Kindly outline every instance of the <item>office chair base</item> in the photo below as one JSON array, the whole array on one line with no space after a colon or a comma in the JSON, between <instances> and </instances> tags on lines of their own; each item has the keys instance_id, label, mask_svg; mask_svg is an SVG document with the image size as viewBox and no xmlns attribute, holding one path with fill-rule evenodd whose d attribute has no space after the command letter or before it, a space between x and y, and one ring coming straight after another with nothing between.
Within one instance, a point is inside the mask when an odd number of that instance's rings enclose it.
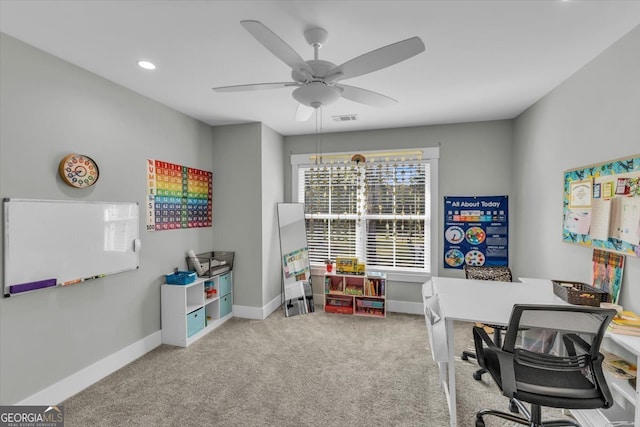
<instances>
[{"instance_id":1,"label":"office chair base","mask_svg":"<svg viewBox=\"0 0 640 427\"><path fill-rule=\"evenodd\" d=\"M485 369L480 369L476 371L472 374L474 380L479 381L483 380L482 379L482 375L487 372Z\"/></svg>"},{"instance_id":2,"label":"office chair base","mask_svg":"<svg viewBox=\"0 0 640 427\"><path fill-rule=\"evenodd\" d=\"M461 355L461 359L464 361L468 361L471 357L471 359L476 359L476 354L470 351L463 351Z\"/></svg>"},{"instance_id":3,"label":"office chair base","mask_svg":"<svg viewBox=\"0 0 640 427\"><path fill-rule=\"evenodd\" d=\"M470 351L463 351L461 355L461 360L466 361L470 359L477 359L476 354ZM482 375L487 372L486 370L481 368L482 369L479 369L473 373L473 377L476 381L480 381L482 379Z\"/></svg>"},{"instance_id":4,"label":"office chair base","mask_svg":"<svg viewBox=\"0 0 640 427\"><path fill-rule=\"evenodd\" d=\"M559 427L563 426L582 427L577 423L568 419L558 420L551 420L542 422L540 419L534 420L495 410L487 409L479 411L476 415L475 427L485 427L485 423L483 417L486 415L491 415L522 425L534 427ZM511 403L510 408L511 410Z\"/></svg>"}]
</instances>

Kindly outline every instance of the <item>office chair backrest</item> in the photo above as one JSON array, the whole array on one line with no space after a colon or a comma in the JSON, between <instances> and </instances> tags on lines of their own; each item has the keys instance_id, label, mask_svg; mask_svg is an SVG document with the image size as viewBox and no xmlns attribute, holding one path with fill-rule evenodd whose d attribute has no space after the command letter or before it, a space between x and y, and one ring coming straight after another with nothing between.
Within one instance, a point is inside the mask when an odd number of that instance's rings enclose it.
<instances>
[{"instance_id":1,"label":"office chair backrest","mask_svg":"<svg viewBox=\"0 0 640 427\"><path fill-rule=\"evenodd\" d=\"M507 333L504 342L503 351L513 352L517 349L532 351L531 342L527 341L526 337L536 330L536 335L558 335L575 337L576 335L582 340L580 353L589 353L591 357L596 358L605 332L610 321L616 313L615 310L584 306L554 305L514 305Z\"/></svg>"},{"instance_id":2,"label":"office chair backrest","mask_svg":"<svg viewBox=\"0 0 640 427\"><path fill-rule=\"evenodd\" d=\"M600 345L609 323L616 313L615 310L583 306L547 305L514 305L511 317L502 349L503 354L513 354L511 366L507 370L512 372L512 379L507 372L503 372L503 390L508 395L514 392L523 391L545 395L555 395L561 397L589 398L604 397L605 401L611 402L610 394L603 376L601 366L603 358L599 351ZM591 385L585 382L580 390L561 384L549 385L563 376L562 372L579 372ZM529 368L539 370L547 370L550 384L542 386L538 383L539 378L529 382L527 378L515 378L517 371ZM499 365L503 368L503 360Z\"/></svg>"},{"instance_id":3,"label":"office chair backrest","mask_svg":"<svg viewBox=\"0 0 640 427\"><path fill-rule=\"evenodd\" d=\"M474 266L464 265L465 276L467 279L484 280L489 280L511 282L512 280L512 274L510 268L506 266Z\"/></svg>"}]
</instances>

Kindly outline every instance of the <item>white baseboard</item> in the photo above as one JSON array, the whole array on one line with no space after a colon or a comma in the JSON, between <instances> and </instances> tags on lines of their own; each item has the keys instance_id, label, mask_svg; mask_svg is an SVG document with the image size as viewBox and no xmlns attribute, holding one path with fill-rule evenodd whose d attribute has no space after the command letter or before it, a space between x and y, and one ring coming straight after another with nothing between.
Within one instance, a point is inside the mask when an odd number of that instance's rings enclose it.
<instances>
[{"instance_id":1,"label":"white baseboard","mask_svg":"<svg viewBox=\"0 0 640 427\"><path fill-rule=\"evenodd\" d=\"M233 305L233 313L234 317L256 320L263 320L276 310L281 306L281 295L279 295L263 307L254 307ZM424 315L423 306L422 302L413 302L397 301L387 300L387 311L392 312L411 314ZM324 294L314 294L314 304L323 306L324 301Z\"/></svg>"},{"instance_id":2,"label":"white baseboard","mask_svg":"<svg viewBox=\"0 0 640 427\"><path fill-rule=\"evenodd\" d=\"M388 312L393 312L411 314L424 315L424 308L422 302L413 302L399 301L387 300L387 308Z\"/></svg>"},{"instance_id":3,"label":"white baseboard","mask_svg":"<svg viewBox=\"0 0 640 427\"><path fill-rule=\"evenodd\" d=\"M47 405L58 404L112 373L123 367L157 347L161 344L161 331L158 331L120 350L52 385L15 404L18 405Z\"/></svg>"},{"instance_id":4,"label":"white baseboard","mask_svg":"<svg viewBox=\"0 0 640 427\"><path fill-rule=\"evenodd\" d=\"M254 307L234 305L233 308L233 313L234 317L256 320L263 320L265 319L282 305L282 299L281 295L274 298L266 305L262 307Z\"/></svg>"}]
</instances>

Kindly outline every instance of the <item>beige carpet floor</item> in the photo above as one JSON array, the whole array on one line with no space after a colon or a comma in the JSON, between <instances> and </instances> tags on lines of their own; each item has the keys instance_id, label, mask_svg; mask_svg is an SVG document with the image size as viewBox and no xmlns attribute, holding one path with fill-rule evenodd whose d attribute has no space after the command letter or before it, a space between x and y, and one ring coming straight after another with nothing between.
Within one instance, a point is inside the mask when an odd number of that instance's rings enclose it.
<instances>
[{"instance_id":1,"label":"beige carpet floor","mask_svg":"<svg viewBox=\"0 0 640 427\"><path fill-rule=\"evenodd\" d=\"M263 321L234 318L187 348L162 345L64 402L66 427L107 426L348 426L423 426L444 427L450 423L445 398L439 383L437 367L431 359L423 316L391 313L385 319L325 314L320 306L314 313L286 318L280 309ZM506 409L507 402L487 376L480 382L471 379L476 363L459 361L457 367L458 405L460 427L474 426L475 412L484 407ZM457 345L461 350L471 344L470 325L459 324L456 331ZM511 425L487 418L487 427Z\"/></svg>"}]
</instances>

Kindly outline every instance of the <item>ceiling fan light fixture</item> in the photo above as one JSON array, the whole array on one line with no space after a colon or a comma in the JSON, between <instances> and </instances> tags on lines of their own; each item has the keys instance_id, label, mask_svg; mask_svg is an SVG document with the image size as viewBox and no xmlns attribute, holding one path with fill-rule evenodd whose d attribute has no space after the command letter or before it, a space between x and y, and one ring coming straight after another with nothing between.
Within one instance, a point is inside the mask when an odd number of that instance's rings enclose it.
<instances>
[{"instance_id":1,"label":"ceiling fan light fixture","mask_svg":"<svg viewBox=\"0 0 640 427\"><path fill-rule=\"evenodd\" d=\"M300 103L314 108L318 108L322 106L326 106L335 102L340 98L341 91L338 87L330 86L320 82L312 82L294 90L292 94L295 99Z\"/></svg>"}]
</instances>

